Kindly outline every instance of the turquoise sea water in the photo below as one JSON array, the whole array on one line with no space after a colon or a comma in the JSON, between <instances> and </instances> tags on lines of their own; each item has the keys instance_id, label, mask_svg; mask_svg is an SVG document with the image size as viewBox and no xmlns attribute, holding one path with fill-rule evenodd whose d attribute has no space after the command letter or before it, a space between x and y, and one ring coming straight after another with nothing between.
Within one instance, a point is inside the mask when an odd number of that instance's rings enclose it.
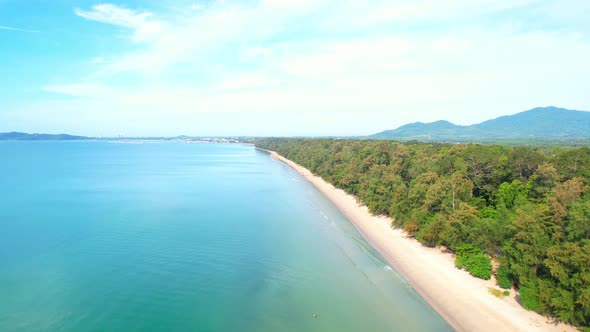
<instances>
[{"instance_id":1,"label":"turquoise sea water","mask_svg":"<svg viewBox=\"0 0 590 332\"><path fill-rule=\"evenodd\" d=\"M133 145L102 142L0 142L0 331L446 331L451 329L435 311L375 252L342 214L308 182L289 167L248 146L237 145L148 142Z\"/></svg>"}]
</instances>

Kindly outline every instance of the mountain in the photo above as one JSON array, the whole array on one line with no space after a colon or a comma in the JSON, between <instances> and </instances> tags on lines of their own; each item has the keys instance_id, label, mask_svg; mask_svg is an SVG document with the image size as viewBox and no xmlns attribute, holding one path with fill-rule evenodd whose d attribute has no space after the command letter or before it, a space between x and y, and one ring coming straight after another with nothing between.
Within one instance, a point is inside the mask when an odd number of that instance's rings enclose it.
<instances>
[{"instance_id":1,"label":"mountain","mask_svg":"<svg viewBox=\"0 0 590 332\"><path fill-rule=\"evenodd\" d=\"M554 107L539 107L513 115L505 116L468 126L455 125L447 121L438 121L430 123L413 123L402 126L394 130L387 130L368 137L372 139L424 140L441 141L474 141L517 140L567 140L590 139L590 112L570 110Z\"/></svg>"},{"instance_id":2,"label":"mountain","mask_svg":"<svg viewBox=\"0 0 590 332\"><path fill-rule=\"evenodd\" d=\"M404 125L394 130L387 130L370 136L370 138L381 139L401 138L414 139L431 139L433 134L448 137L453 137L458 135L462 127L447 121L442 120L430 123L417 122Z\"/></svg>"},{"instance_id":3,"label":"mountain","mask_svg":"<svg viewBox=\"0 0 590 332\"><path fill-rule=\"evenodd\" d=\"M84 136L76 136L64 134L37 134L39 133L31 134L19 132L9 132L7 133L0 133L0 140L86 140L91 138Z\"/></svg>"}]
</instances>

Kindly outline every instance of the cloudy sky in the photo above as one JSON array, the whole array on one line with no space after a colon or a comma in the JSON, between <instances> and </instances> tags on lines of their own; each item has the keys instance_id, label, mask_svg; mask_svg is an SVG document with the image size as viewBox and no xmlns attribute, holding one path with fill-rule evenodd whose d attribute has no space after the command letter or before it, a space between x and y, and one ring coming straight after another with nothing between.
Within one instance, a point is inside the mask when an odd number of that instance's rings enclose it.
<instances>
[{"instance_id":1,"label":"cloudy sky","mask_svg":"<svg viewBox=\"0 0 590 332\"><path fill-rule=\"evenodd\" d=\"M49 0L0 0L0 131L57 132L92 135L362 135L397 127L409 122L445 119L458 124L468 124L537 107L550 105L590 111L590 1L586 0L425 0L407 1L385 0L223 0L209 1L135 0L112 2Z\"/></svg>"}]
</instances>

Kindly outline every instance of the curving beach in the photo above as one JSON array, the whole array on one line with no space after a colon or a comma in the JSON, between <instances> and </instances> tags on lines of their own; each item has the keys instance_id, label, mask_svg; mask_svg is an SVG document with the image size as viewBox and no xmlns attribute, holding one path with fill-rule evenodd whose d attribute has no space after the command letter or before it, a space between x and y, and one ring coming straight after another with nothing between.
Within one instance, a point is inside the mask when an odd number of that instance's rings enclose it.
<instances>
[{"instance_id":1,"label":"curving beach","mask_svg":"<svg viewBox=\"0 0 590 332\"><path fill-rule=\"evenodd\" d=\"M391 228L391 218L371 215L365 206L360 206L354 197L328 183L298 164L281 156L273 151L263 150L270 153L272 157L285 163L302 175L335 204L348 218L373 247L406 279L427 302L458 331L577 331L574 327L560 323L556 323L547 318L523 308L516 302L514 289L510 295L500 300L489 293L488 287L498 288L492 280L487 281L470 276L467 272L455 268L452 255L437 248L430 248L423 246L416 240L407 236L402 230Z\"/></svg>"}]
</instances>

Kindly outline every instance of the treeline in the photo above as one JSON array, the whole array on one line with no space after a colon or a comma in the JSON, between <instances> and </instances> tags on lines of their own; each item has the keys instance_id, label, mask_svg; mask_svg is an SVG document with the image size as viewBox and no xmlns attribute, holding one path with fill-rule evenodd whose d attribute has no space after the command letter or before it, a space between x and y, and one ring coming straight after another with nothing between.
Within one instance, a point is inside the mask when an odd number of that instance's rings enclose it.
<instances>
[{"instance_id":1,"label":"treeline","mask_svg":"<svg viewBox=\"0 0 590 332\"><path fill-rule=\"evenodd\" d=\"M255 146L275 151L307 168L327 181L355 196L375 214L393 217L395 227L401 227L426 246L443 245L458 254L457 266L468 267L473 264L474 274L486 279L491 272L489 256L502 264L495 273L500 286L506 288L515 287L525 307L590 330L590 148L542 150L520 147L469 144L461 145L375 141L319 139L290 139L274 138L259 140Z\"/></svg>"}]
</instances>

